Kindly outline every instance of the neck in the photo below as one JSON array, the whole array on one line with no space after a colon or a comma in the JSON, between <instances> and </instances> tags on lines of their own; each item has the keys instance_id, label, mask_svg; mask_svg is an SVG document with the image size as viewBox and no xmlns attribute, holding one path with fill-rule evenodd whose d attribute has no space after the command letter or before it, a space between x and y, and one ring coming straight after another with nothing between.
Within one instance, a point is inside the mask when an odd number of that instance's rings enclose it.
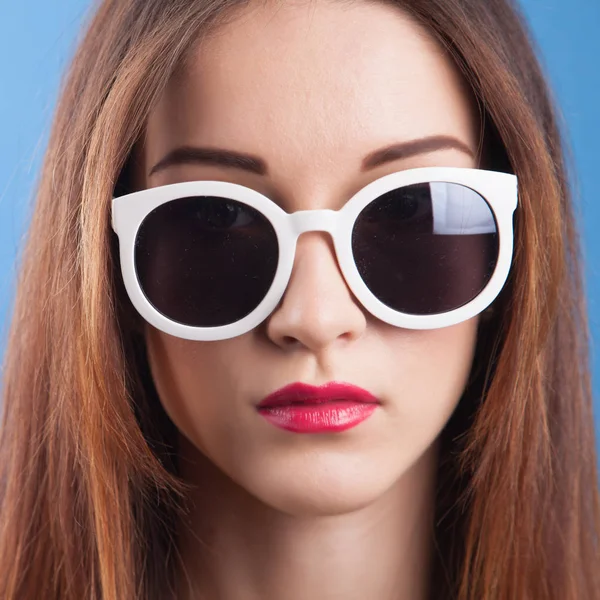
<instances>
[{"instance_id":1,"label":"neck","mask_svg":"<svg viewBox=\"0 0 600 600\"><path fill-rule=\"evenodd\" d=\"M231 481L182 437L181 444L182 477L194 486L190 499L190 512L180 531L179 547L183 569L181 575L182 597L186 600L281 600L304 600L308 598L343 598L347 600L374 598L381 600L423 600L427 597L432 540L435 480L437 465L437 445L433 445L388 492L372 503L348 514L329 516L295 516L283 513L264 504Z\"/></svg>"}]
</instances>

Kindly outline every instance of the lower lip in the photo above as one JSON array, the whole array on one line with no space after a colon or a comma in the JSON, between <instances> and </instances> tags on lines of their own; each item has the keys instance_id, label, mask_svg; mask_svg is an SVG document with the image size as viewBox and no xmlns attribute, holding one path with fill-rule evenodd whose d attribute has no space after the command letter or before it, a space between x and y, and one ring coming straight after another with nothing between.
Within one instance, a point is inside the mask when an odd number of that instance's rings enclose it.
<instances>
[{"instance_id":1,"label":"lower lip","mask_svg":"<svg viewBox=\"0 0 600 600\"><path fill-rule=\"evenodd\" d=\"M282 429L297 433L328 433L345 431L356 426L365 420L377 409L377 403L365 403L349 401L333 401L315 404L299 404L259 408L259 413L270 423Z\"/></svg>"}]
</instances>

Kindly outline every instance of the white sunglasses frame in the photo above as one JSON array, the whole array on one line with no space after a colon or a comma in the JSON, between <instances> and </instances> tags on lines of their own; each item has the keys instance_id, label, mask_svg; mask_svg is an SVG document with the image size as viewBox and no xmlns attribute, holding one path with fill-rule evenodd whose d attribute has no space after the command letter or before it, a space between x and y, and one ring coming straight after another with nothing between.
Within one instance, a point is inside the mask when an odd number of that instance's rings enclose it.
<instances>
[{"instance_id":1,"label":"white sunglasses frame","mask_svg":"<svg viewBox=\"0 0 600 600\"><path fill-rule=\"evenodd\" d=\"M504 286L511 266L513 250L513 216L518 200L517 177L511 174L463 167L424 167L395 172L374 180L357 192L338 210L306 210L288 213L260 192L241 185L222 181L189 181L145 189L112 199L112 226L119 239L120 264L125 287L132 304L144 319L159 330L176 337L197 341L217 341L239 336L255 328L271 314L285 293L292 271L297 241L301 234L307 232L326 232L332 237L339 267L348 287L361 304L375 317L393 326L411 329L435 329L457 324L477 315L490 305ZM464 185L481 195L487 202L496 220L499 242L499 253L495 269L486 287L471 301L451 311L432 315L415 315L398 312L378 300L364 283L356 267L351 250L352 229L356 218L367 204L388 191L403 186L430 182L444 182ZM135 242L140 225L149 213L162 204L181 197L202 195L223 197L244 203L260 211L272 223L279 246L279 259L272 285L259 305L249 314L237 322L217 327L195 327L174 321L164 315L149 302L141 288L135 269Z\"/></svg>"}]
</instances>

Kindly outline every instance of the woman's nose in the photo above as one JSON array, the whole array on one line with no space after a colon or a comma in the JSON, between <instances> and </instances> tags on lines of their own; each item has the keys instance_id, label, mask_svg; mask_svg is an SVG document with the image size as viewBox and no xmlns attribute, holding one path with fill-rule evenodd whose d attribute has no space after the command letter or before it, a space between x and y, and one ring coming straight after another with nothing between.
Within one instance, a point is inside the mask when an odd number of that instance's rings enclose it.
<instances>
[{"instance_id":1,"label":"woman's nose","mask_svg":"<svg viewBox=\"0 0 600 600\"><path fill-rule=\"evenodd\" d=\"M289 349L301 345L314 352L320 351L341 339L349 341L361 336L366 326L366 316L362 307L351 293L339 268L331 237L324 232L309 232L301 235L298 240L292 274L282 300L268 319L266 325L268 337L283 349Z\"/></svg>"}]
</instances>

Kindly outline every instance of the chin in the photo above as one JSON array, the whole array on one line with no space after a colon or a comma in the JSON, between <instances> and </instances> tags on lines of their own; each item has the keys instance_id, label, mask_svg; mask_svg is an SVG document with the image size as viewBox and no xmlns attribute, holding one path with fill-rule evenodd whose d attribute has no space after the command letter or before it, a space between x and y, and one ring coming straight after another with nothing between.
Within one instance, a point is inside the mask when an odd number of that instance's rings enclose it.
<instances>
[{"instance_id":1,"label":"chin","mask_svg":"<svg viewBox=\"0 0 600 600\"><path fill-rule=\"evenodd\" d=\"M266 504L282 513L299 518L306 517L328 517L348 514L363 509L377 500L377 494L349 493L345 490L327 493L320 490L312 494L308 493L300 494L282 493L262 499Z\"/></svg>"},{"instance_id":2,"label":"chin","mask_svg":"<svg viewBox=\"0 0 600 600\"><path fill-rule=\"evenodd\" d=\"M298 517L332 516L350 513L362 509L384 497L403 474L399 473L386 472L384 468L376 468L368 461L361 465L352 460L343 465L343 461L318 460L313 464L300 469L298 465L281 468L262 469L263 476L248 478L250 474L247 470L245 481L239 482L250 493L264 504L283 513Z\"/></svg>"}]
</instances>

